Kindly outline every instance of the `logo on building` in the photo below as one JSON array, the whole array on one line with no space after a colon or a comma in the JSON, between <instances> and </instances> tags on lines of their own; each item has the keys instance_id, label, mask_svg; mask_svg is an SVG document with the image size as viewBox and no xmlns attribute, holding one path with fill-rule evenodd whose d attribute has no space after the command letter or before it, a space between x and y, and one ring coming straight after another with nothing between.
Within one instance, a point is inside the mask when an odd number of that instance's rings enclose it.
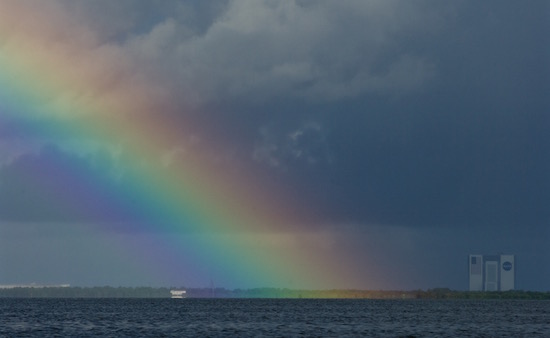
<instances>
[{"instance_id":1,"label":"logo on building","mask_svg":"<svg viewBox=\"0 0 550 338\"><path fill-rule=\"evenodd\" d=\"M504 261L506 262L503 262L502 267L505 271L510 271L512 268L512 263L508 261Z\"/></svg>"}]
</instances>

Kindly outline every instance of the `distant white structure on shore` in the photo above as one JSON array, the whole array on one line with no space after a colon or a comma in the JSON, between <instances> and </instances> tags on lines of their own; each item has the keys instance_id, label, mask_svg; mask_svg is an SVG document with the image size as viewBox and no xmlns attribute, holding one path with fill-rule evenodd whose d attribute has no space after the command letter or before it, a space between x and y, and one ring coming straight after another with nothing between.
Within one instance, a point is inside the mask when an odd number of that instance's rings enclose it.
<instances>
[{"instance_id":1,"label":"distant white structure on shore","mask_svg":"<svg viewBox=\"0 0 550 338\"><path fill-rule=\"evenodd\" d=\"M186 291L184 290L172 290L170 291L171 295L171 298L174 299L181 299L186 297Z\"/></svg>"},{"instance_id":2,"label":"distant white structure on shore","mask_svg":"<svg viewBox=\"0 0 550 338\"><path fill-rule=\"evenodd\" d=\"M0 285L0 289L4 289L23 288L66 288L70 287L70 284L49 285L41 285L33 283L29 284L18 284L4 285Z\"/></svg>"},{"instance_id":3,"label":"distant white structure on shore","mask_svg":"<svg viewBox=\"0 0 550 338\"><path fill-rule=\"evenodd\" d=\"M513 290L515 287L515 256L510 254L492 255L470 254L468 263L469 269L469 291L504 291Z\"/></svg>"}]
</instances>

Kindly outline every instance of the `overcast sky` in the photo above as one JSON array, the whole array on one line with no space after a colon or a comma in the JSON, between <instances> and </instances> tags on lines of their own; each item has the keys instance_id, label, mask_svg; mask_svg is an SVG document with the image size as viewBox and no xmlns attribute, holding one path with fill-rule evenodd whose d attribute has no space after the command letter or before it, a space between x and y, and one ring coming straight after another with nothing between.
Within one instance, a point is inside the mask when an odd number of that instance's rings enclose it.
<instances>
[{"instance_id":1,"label":"overcast sky","mask_svg":"<svg viewBox=\"0 0 550 338\"><path fill-rule=\"evenodd\" d=\"M170 148L162 149L156 165L165 167L185 158L185 150L201 143L201 159L219 170L255 172L260 189L277 186L293 205L299 225L270 234L303 249L326 246L362 271L358 283L330 286L381 289L468 288L467 257L469 253L515 253L517 289L550 291L550 6L548 1L280 1L196 1L66 0L30 1L0 0L0 61L20 39L31 41L48 55L78 59L85 75L102 85L70 87L63 97L105 97L113 103L144 82L148 85L143 105L164 109L149 113L170 116L181 123L181 136ZM124 215L73 211L52 206L47 191L68 191L73 200L99 193L81 182L98 170L111 173L107 179L121 185L132 176L124 173L125 146L69 133L57 133L31 126L45 121L17 120L0 102L0 283L70 283L74 285L209 285L212 276L197 270L195 277L181 273L144 279L130 257L134 251L114 248L118 240L136 248L167 234L135 231L128 224L109 232L92 230L99 224L117 225L131 223ZM169 250L143 254L143 260L178 261ZM60 178L52 167L83 168L78 177ZM39 133L18 133L20 124L25 124ZM216 283L226 287L248 287L221 280ZM10 91L0 86L0 99ZM36 190L37 179L47 187Z\"/></svg>"}]
</instances>

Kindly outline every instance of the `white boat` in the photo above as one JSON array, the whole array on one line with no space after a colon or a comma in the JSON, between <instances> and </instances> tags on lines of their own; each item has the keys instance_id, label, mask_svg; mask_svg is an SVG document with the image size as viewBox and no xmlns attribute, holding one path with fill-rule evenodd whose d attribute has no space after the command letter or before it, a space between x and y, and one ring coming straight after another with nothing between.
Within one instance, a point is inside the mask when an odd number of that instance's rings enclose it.
<instances>
[{"instance_id":1,"label":"white boat","mask_svg":"<svg viewBox=\"0 0 550 338\"><path fill-rule=\"evenodd\" d=\"M171 298L174 299L181 299L186 297L186 291L184 290L172 290L170 291L171 295Z\"/></svg>"}]
</instances>

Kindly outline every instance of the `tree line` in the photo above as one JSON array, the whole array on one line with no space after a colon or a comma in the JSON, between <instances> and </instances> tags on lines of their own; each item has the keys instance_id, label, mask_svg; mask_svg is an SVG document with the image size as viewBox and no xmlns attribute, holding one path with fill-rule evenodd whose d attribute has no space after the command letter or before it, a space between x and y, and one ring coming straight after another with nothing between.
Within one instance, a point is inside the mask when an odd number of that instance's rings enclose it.
<instances>
[{"instance_id":1,"label":"tree line","mask_svg":"<svg viewBox=\"0 0 550 338\"><path fill-rule=\"evenodd\" d=\"M514 290L501 292L481 292L459 291L443 288L424 290L402 291L372 290L342 290L338 289L330 290L300 290L280 288L229 289L221 288L187 288L181 287L177 288L129 287L116 287L105 286L101 287L19 287L0 289L0 298L171 298L170 289L186 289L186 298L297 298L370 299L531 299L550 300L550 292L545 292Z\"/></svg>"}]
</instances>

